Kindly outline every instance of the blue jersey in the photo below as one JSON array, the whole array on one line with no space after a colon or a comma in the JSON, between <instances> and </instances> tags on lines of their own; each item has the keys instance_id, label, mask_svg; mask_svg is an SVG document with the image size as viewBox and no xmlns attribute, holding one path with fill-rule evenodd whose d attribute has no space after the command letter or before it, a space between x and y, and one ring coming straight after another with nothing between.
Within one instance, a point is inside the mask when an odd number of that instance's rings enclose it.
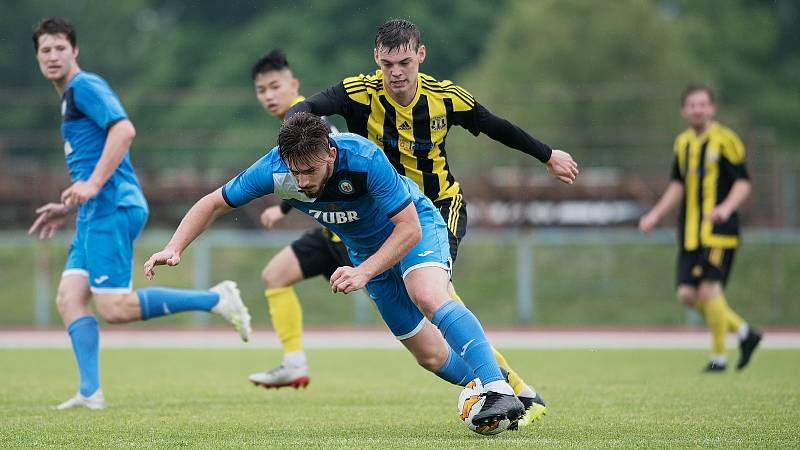
<instances>
[{"instance_id":1,"label":"blue jersey","mask_svg":"<svg viewBox=\"0 0 800 450\"><path fill-rule=\"evenodd\" d=\"M61 105L62 121L61 131L64 141L65 157L72 182L88 180L101 156L106 140L109 128L114 124L128 118L118 98L106 81L97 75L85 72L78 72L66 85ZM77 219L82 221L104 216L113 213L116 208L137 206L147 209L146 201L128 155L127 152L120 164L96 196L80 206Z\"/></svg>"},{"instance_id":2,"label":"blue jersey","mask_svg":"<svg viewBox=\"0 0 800 450\"><path fill-rule=\"evenodd\" d=\"M330 135L332 145L337 148L337 155L332 173L319 198L309 198L299 190L297 182L286 164L280 157L277 146L225 185L221 191L225 200L231 207L239 207L258 197L273 193L313 218L339 236L352 253L367 255L374 253L385 241L395 228L391 218L413 202L419 213L435 209L430 200L422 194L414 182L398 173L389 162L383 151L370 141L360 136L349 133L335 133Z\"/></svg>"}]
</instances>

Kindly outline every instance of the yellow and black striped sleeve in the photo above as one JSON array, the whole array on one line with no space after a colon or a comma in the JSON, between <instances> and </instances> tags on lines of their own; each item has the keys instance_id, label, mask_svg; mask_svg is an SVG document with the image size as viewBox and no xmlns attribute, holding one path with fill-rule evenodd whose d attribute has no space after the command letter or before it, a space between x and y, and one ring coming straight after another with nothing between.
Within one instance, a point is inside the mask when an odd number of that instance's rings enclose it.
<instances>
[{"instance_id":1,"label":"yellow and black striped sleeve","mask_svg":"<svg viewBox=\"0 0 800 450\"><path fill-rule=\"evenodd\" d=\"M749 179L749 174L745 162L745 150L744 146L736 133L729 129L723 129L720 133L720 157L719 164L722 174L732 180Z\"/></svg>"},{"instance_id":2,"label":"yellow and black striped sleeve","mask_svg":"<svg viewBox=\"0 0 800 450\"><path fill-rule=\"evenodd\" d=\"M681 182L685 182L685 150L684 150L686 143L682 133L675 140L673 147L673 160L671 168L671 180Z\"/></svg>"}]
</instances>

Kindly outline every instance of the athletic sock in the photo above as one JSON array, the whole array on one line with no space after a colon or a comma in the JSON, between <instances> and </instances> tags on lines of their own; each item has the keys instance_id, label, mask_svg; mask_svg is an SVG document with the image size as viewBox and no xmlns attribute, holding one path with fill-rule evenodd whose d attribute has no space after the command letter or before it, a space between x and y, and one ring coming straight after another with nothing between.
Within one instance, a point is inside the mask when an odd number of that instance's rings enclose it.
<instances>
[{"instance_id":1,"label":"athletic sock","mask_svg":"<svg viewBox=\"0 0 800 450\"><path fill-rule=\"evenodd\" d=\"M446 381L459 386L464 386L475 377L472 371L465 361L460 357L448 346L448 358L444 364L435 374Z\"/></svg>"},{"instance_id":2,"label":"athletic sock","mask_svg":"<svg viewBox=\"0 0 800 450\"><path fill-rule=\"evenodd\" d=\"M740 327L736 330L737 336L740 341L746 339L749 334L750 331L748 323L744 322L743 322Z\"/></svg>"},{"instance_id":3,"label":"athletic sock","mask_svg":"<svg viewBox=\"0 0 800 450\"><path fill-rule=\"evenodd\" d=\"M300 302L292 286L283 288L269 289L265 290L265 294L274 330L282 344L285 353L301 352L303 348L302 341L302 311Z\"/></svg>"},{"instance_id":4,"label":"athletic sock","mask_svg":"<svg viewBox=\"0 0 800 450\"><path fill-rule=\"evenodd\" d=\"M721 294L707 301L705 305L705 311L706 321L710 330L712 339L712 354L718 356L725 355L726 349L725 339L727 330L727 318L724 297Z\"/></svg>"},{"instance_id":5,"label":"athletic sock","mask_svg":"<svg viewBox=\"0 0 800 450\"><path fill-rule=\"evenodd\" d=\"M508 372L508 382L516 394L520 394L525 389L526 384L519 374L510 367L510 365L505 358L497 349L492 346L491 348L494 358L500 367ZM462 305L464 305L463 301L457 293L451 284L449 287L449 293L453 299Z\"/></svg>"},{"instance_id":6,"label":"athletic sock","mask_svg":"<svg viewBox=\"0 0 800 450\"><path fill-rule=\"evenodd\" d=\"M441 332L451 349L461 357L485 386L494 381L505 381L491 351L491 347L477 318L464 306L453 300L448 300L433 315L431 321Z\"/></svg>"},{"instance_id":7,"label":"athletic sock","mask_svg":"<svg viewBox=\"0 0 800 450\"><path fill-rule=\"evenodd\" d=\"M307 361L305 353L301 350L302 351L285 353L282 362L283 365L293 367L301 367L307 365Z\"/></svg>"},{"instance_id":8,"label":"athletic sock","mask_svg":"<svg viewBox=\"0 0 800 450\"><path fill-rule=\"evenodd\" d=\"M738 332L745 323L743 319L729 306L725 297L722 293L720 298L725 310L726 322L727 326L727 330L731 332Z\"/></svg>"},{"instance_id":9,"label":"athletic sock","mask_svg":"<svg viewBox=\"0 0 800 450\"><path fill-rule=\"evenodd\" d=\"M75 320L68 326L67 331L70 337L75 358L78 366L80 382L79 394L85 397L89 397L95 393L100 387L99 376L99 326L95 317L91 316L84 316Z\"/></svg>"},{"instance_id":10,"label":"athletic sock","mask_svg":"<svg viewBox=\"0 0 800 450\"><path fill-rule=\"evenodd\" d=\"M151 287L136 290L139 299L141 312L141 319L146 320L185 311L210 311L219 302L219 294L209 291L176 289L159 287Z\"/></svg>"}]
</instances>

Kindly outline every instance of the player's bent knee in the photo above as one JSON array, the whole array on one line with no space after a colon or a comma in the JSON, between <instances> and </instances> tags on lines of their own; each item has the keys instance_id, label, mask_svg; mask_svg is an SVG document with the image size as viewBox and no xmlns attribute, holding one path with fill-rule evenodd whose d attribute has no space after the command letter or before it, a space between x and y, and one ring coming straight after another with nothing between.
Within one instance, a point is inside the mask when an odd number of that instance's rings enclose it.
<instances>
[{"instance_id":1,"label":"player's bent knee","mask_svg":"<svg viewBox=\"0 0 800 450\"><path fill-rule=\"evenodd\" d=\"M440 289L437 289L426 286L412 288L409 292L410 297L414 300L415 304L427 315L431 315L444 303L450 298L447 292Z\"/></svg>"}]
</instances>

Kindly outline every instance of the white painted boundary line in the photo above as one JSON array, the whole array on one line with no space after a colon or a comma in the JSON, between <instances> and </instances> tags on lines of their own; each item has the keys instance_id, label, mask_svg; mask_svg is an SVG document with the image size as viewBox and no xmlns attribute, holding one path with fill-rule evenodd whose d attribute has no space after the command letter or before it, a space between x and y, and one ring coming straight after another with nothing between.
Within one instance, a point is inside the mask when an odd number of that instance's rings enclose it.
<instances>
[{"instance_id":1,"label":"white painted boundary line","mask_svg":"<svg viewBox=\"0 0 800 450\"><path fill-rule=\"evenodd\" d=\"M695 331L490 331L486 332L495 347L505 349L708 349L710 337L707 332L701 330ZM184 330L106 329L101 332L100 340L102 348L185 348L189 349L222 348L251 349L279 348L279 342L272 331L260 330L255 332L249 343L242 343L232 330L211 329L205 330L190 329ZM306 348L398 349L403 348L388 331L372 330L338 330L328 331L312 330L304 333L303 340ZM70 348L70 342L66 332L58 330L0 330L0 349ZM800 349L800 331L766 331L763 348L780 349ZM731 349L736 347L735 338L731 334L728 344Z\"/></svg>"}]
</instances>

